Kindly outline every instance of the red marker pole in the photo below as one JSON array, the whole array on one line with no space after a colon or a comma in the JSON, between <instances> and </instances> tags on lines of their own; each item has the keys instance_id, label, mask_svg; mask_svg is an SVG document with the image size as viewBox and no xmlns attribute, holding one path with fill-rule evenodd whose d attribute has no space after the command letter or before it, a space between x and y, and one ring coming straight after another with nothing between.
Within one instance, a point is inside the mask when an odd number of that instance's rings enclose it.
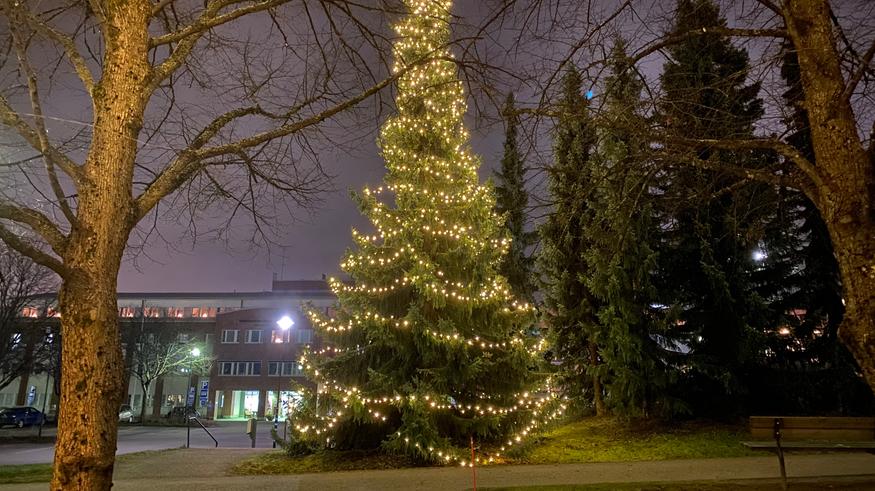
<instances>
[{"instance_id":1,"label":"red marker pole","mask_svg":"<svg viewBox=\"0 0 875 491\"><path fill-rule=\"evenodd\" d=\"M473 490L476 491L477 488L476 481L475 454L474 443L473 435L470 439L471 453L471 466L472 470Z\"/></svg>"}]
</instances>

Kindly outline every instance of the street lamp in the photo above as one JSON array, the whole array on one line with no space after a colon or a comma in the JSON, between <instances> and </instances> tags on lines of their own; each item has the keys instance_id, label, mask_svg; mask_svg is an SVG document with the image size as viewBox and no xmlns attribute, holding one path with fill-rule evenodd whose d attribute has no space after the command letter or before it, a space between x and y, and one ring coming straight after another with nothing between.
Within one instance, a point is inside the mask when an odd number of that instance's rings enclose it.
<instances>
[{"instance_id":1,"label":"street lamp","mask_svg":"<svg viewBox=\"0 0 875 491\"><path fill-rule=\"evenodd\" d=\"M194 396L192 389L192 382L193 362L195 358L199 357L201 353L199 348L195 347L190 352L191 356L189 359L187 391L186 398L186 403L184 408L184 412L186 420L187 438L186 448L190 448L190 415L188 410L189 406L189 396ZM192 397L191 407L193 408L194 404L194 397Z\"/></svg>"},{"instance_id":2,"label":"street lamp","mask_svg":"<svg viewBox=\"0 0 875 491\"><path fill-rule=\"evenodd\" d=\"M280 360L277 361L277 372L278 380L276 396L276 403L274 409L274 434L277 434L278 426L278 420L280 404L280 395L282 383L282 369L284 362L280 356ZM284 332L289 330L294 324L294 322L289 315L284 315L276 322L278 326ZM276 448L276 440L274 437L273 442L273 448ZM285 340L285 334L281 334L281 340Z\"/></svg>"}]
</instances>

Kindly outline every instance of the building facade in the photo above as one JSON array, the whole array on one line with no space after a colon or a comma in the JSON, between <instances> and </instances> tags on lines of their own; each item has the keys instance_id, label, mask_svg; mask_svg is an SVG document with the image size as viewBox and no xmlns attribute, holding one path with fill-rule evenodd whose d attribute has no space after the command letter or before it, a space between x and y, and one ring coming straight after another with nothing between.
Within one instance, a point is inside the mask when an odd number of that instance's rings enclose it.
<instances>
[{"instance_id":1,"label":"building facade","mask_svg":"<svg viewBox=\"0 0 875 491\"><path fill-rule=\"evenodd\" d=\"M251 417L273 417L279 406L279 415L284 417L286 404L297 397L294 385L306 382L298 362L302 350L318 343L304 308L330 309L336 301L325 281L273 281L271 291L257 292L190 293L118 293L119 320L127 369L128 387L124 400L137 415L142 409L145 417L153 419L168 415L174 407L190 404L196 407L201 416L213 419L241 419ZM23 375L0 391L0 406L29 405L39 408L46 402L46 412L53 414L57 408L57 388L51 370L44 367L42 371ZM181 366L150 381L146 388L132 367L143 354L145 339L162 346L173 344L176 350L198 350L197 365ZM22 314L34 328L56 333L59 325L57 314L50 308L27 308ZM41 336L39 343L54 342L47 336Z\"/></svg>"}]
</instances>

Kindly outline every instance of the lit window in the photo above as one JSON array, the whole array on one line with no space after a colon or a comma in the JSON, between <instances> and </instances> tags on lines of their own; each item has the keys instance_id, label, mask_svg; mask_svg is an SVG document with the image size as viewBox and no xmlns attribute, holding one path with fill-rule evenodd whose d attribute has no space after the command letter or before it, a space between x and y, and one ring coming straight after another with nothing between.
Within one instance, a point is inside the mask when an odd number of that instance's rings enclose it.
<instances>
[{"instance_id":1,"label":"lit window","mask_svg":"<svg viewBox=\"0 0 875 491\"><path fill-rule=\"evenodd\" d=\"M179 333L177 338L179 343L187 343L189 340L189 334L187 333Z\"/></svg>"},{"instance_id":2,"label":"lit window","mask_svg":"<svg viewBox=\"0 0 875 491\"><path fill-rule=\"evenodd\" d=\"M290 343L290 330L272 330L271 342L276 344L285 343Z\"/></svg>"},{"instance_id":3,"label":"lit window","mask_svg":"<svg viewBox=\"0 0 875 491\"><path fill-rule=\"evenodd\" d=\"M22 310L22 317L29 317L34 318L39 316L39 312L37 308L33 307L24 307Z\"/></svg>"},{"instance_id":4,"label":"lit window","mask_svg":"<svg viewBox=\"0 0 875 491\"><path fill-rule=\"evenodd\" d=\"M248 330L247 333L246 343L254 344L261 343L261 338L262 330Z\"/></svg>"},{"instance_id":5,"label":"lit window","mask_svg":"<svg viewBox=\"0 0 875 491\"><path fill-rule=\"evenodd\" d=\"M180 318L184 317L184 309L179 307L168 307L167 310L167 316L173 318Z\"/></svg>"},{"instance_id":6,"label":"lit window","mask_svg":"<svg viewBox=\"0 0 875 491\"><path fill-rule=\"evenodd\" d=\"M239 330L223 330L222 335L222 343L238 343L238 336Z\"/></svg>"}]
</instances>

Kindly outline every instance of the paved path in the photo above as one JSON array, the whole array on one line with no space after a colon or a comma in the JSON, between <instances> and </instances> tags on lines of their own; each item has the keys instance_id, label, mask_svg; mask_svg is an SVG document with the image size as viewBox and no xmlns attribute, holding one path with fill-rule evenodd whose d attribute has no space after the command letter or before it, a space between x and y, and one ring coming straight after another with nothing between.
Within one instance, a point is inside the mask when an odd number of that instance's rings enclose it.
<instances>
[{"instance_id":1,"label":"paved path","mask_svg":"<svg viewBox=\"0 0 875 491\"><path fill-rule=\"evenodd\" d=\"M150 450L158 450L184 447L186 440L186 427L123 425L118 428L117 455ZM53 462L54 442L36 443L13 442L0 443L0 465L10 465ZM245 432L246 423L237 421L209 422L208 429L219 442L220 447L229 448L245 448L252 444ZM214 448L214 443L202 428L192 426L190 435L192 448ZM258 424L256 444L257 448L269 448L273 446L270 435L271 423L260 420ZM30 428L1 430L8 435L14 434L35 436L38 428ZM44 434L51 436L56 434L56 428L47 428ZM279 432L282 436L282 425Z\"/></svg>"},{"instance_id":2,"label":"paved path","mask_svg":"<svg viewBox=\"0 0 875 491\"><path fill-rule=\"evenodd\" d=\"M278 476L226 476L228 469L239 460L266 450L236 449L191 449L164 452L154 456L121 463L117 469L114 489L123 490L192 489L219 490L314 490L324 491L343 490L392 490L401 489L445 491L468 489L472 487L470 470L457 467L427 468L375 471L356 471ZM718 480L727 481L776 478L778 474L776 459L772 457L747 457L726 459L701 459L641 462L545 465L493 466L478 469L478 487L528 485ZM787 468L789 477L868 476L875 485L875 455L863 453L832 453L813 455L787 455ZM0 486L4 490L45 490L46 484L37 484Z\"/></svg>"}]
</instances>

